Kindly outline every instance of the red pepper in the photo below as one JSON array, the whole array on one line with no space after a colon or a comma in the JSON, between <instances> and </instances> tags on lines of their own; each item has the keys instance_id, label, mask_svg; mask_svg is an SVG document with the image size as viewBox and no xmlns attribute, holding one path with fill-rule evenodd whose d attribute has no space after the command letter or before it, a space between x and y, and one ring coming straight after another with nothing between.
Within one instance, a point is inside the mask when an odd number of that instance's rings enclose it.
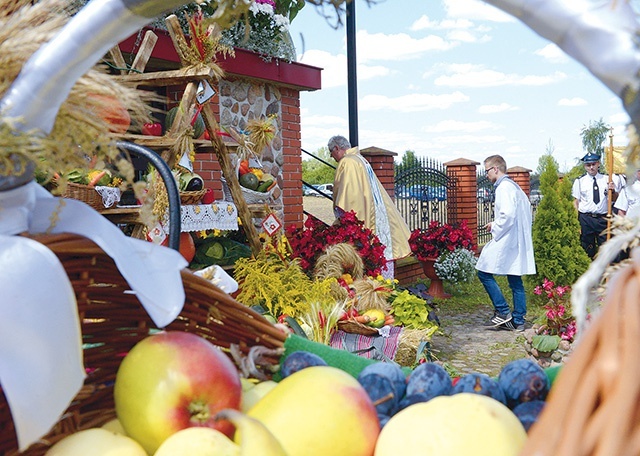
<instances>
[{"instance_id":1,"label":"red pepper","mask_svg":"<svg viewBox=\"0 0 640 456\"><path fill-rule=\"evenodd\" d=\"M162 124L158 122L153 122L155 123L147 123L143 124L142 129L142 134L144 135L155 136L162 136Z\"/></svg>"},{"instance_id":2,"label":"red pepper","mask_svg":"<svg viewBox=\"0 0 640 456\"><path fill-rule=\"evenodd\" d=\"M249 172L250 172L249 164L247 160L243 160L240 162L239 171L239 175L241 176Z\"/></svg>"}]
</instances>

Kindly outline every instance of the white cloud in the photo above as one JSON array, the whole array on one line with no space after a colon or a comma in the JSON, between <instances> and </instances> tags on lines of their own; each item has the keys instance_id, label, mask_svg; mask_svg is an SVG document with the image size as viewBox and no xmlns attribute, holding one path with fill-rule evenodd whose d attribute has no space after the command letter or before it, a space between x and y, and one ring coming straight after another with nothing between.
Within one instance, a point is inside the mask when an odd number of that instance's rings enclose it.
<instances>
[{"instance_id":1,"label":"white cloud","mask_svg":"<svg viewBox=\"0 0 640 456\"><path fill-rule=\"evenodd\" d=\"M494 22L513 22L514 18L497 8L478 0L443 0L443 2L446 12L449 17L460 18L468 18L474 20L484 20Z\"/></svg>"},{"instance_id":2,"label":"white cloud","mask_svg":"<svg viewBox=\"0 0 640 456\"><path fill-rule=\"evenodd\" d=\"M435 138L434 142L442 144L491 144L504 142L507 139L503 136L499 135L457 135L453 136L442 136Z\"/></svg>"},{"instance_id":3,"label":"white cloud","mask_svg":"<svg viewBox=\"0 0 640 456\"><path fill-rule=\"evenodd\" d=\"M431 21L427 15L423 15L410 26L410 30L417 31L427 29L441 30L456 29L470 29L474 27L474 25L469 19L447 19L440 21Z\"/></svg>"},{"instance_id":4,"label":"white cloud","mask_svg":"<svg viewBox=\"0 0 640 456\"><path fill-rule=\"evenodd\" d=\"M390 97L383 95L367 95L360 99L358 105L360 111L371 111L384 109L402 112L412 112L425 111L433 109L446 109L457 103L461 103L469 101L469 97L461 92L454 92L450 94L437 95L427 94L412 94L395 97Z\"/></svg>"},{"instance_id":5,"label":"white cloud","mask_svg":"<svg viewBox=\"0 0 640 456\"><path fill-rule=\"evenodd\" d=\"M466 132L468 133L481 131L490 129L491 131L502 128L493 123L485 121L467 122L452 120L445 120L432 125L427 126L422 129L423 131L431 133L456 132Z\"/></svg>"},{"instance_id":6,"label":"white cloud","mask_svg":"<svg viewBox=\"0 0 640 456\"><path fill-rule=\"evenodd\" d=\"M443 67L445 73L450 73L434 78L434 84L439 86L460 87L481 87L512 86L539 86L552 84L566 79L566 74L561 72L556 72L549 75L542 76L534 75L521 75L513 73L505 73L491 69L487 69L480 65L464 64L454 64Z\"/></svg>"},{"instance_id":7,"label":"white cloud","mask_svg":"<svg viewBox=\"0 0 640 456\"><path fill-rule=\"evenodd\" d=\"M362 30L357 33L356 39L357 47L356 53L359 62L364 62L376 60L391 61L398 61L416 58L428 52L449 50L458 45L456 42L449 42L438 36L434 35L416 39L404 33L393 34L375 33L371 34L365 30Z\"/></svg>"},{"instance_id":8,"label":"white cloud","mask_svg":"<svg viewBox=\"0 0 640 456\"><path fill-rule=\"evenodd\" d=\"M575 97L570 99L568 98L563 98L558 101L557 105L560 106L584 106L588 105L588 102L584 99L580 97Z\"/></svg>"},{"instance_id":9,"label":"white cloud","mask_svg":"<svg viewBox=\"0 0 640 456\"><path fill-rule=\"evenodd\" d=\"M548 61L554 63L562 63L570 61L568 57L556 44L548 44L542 48L535 51L534 50L534 54L542 57Z\"/></svg>"},{"instance_id":10,"label":"white cloud","mask_svg":"<svg viewBox=\"0 0 640 456\"><path fill-rule=\"evenodd\" d=\"M347 85L347 59L346 55L342 54L333 55L327 52L318 50L309 50L302 55L298 60L302 63L322 68L321 82L323 89ZM360 64L357 67L357 72L358 80L366 80L389 75L392 71L388 68L383 66L375 66Z\"/></svg>"},{"instance_id":11,"label":"white cloud","mask_svg":"<svg viewBox=\"0 0 640 456\"><path fill-rule=\"evenodd\" d=\"M504 102L496 105L483 105L478 108L478 113L483 114L488 114L499 113L501 112L518 110L521 108L514 107L508 103Z\"/></svg>"}]
</instances>

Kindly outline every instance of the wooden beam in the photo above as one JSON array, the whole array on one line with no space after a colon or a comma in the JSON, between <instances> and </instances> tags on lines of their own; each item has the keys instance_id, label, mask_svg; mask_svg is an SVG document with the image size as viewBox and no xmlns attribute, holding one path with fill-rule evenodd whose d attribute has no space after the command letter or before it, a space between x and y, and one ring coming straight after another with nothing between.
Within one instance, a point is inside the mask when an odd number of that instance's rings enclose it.
<instances>
[{"instance_id":1,"label":"wooden beam","mask_svg":"<svg viewBox=\"0 0 640 456\"><path fill-rule=\"evenodd\" d=\"M199 81L204 79L215 84L215 72L209 67L204 65L200 67L191 67L175 70L171 70L155 72L141 73L133 73L125 75L114 76L115 79L124 83L133 84L140 86L158 87L170 85L179 85L188 83L194 81Z\"/></svg>"},{"instance_id":2,"label":"wooden beam","mask_svg":"<svg viewBox=\"0 0 640 456\"><path fill-rule=\"evenodd\" d=\"M151 56L153 50L158 39L158 37L153 31L147 30L144 36L140 49L136 55L129 73L137 72L141 73L143 72Z\"/></svg>"},{"instance_id":3,"label":"wooden beam","mask_svg":"<svg viewBox=\"0 0 640 456\"><path fill-rule=\"evenodd\" d=\"M226 146L218 134L220 128L214 113L208 101L202 107L201 113L210 137L211 143L220 165L223 175L226 180L244 230L246 236L253 254L256 255L262 251L262 246L259 239L258 233L253 223L252 216L242 192L238 179L236 171L231 164ZM186 47L186 41L178 20L174 14L166 18L165 21L168 30L183 65L187 63L182 55L180 43ZM185 94L183 101L191 94ZM177 115L174 124L178 121ZM195 98L195 89L193 95Z\"/></svg>"}]
</instances>

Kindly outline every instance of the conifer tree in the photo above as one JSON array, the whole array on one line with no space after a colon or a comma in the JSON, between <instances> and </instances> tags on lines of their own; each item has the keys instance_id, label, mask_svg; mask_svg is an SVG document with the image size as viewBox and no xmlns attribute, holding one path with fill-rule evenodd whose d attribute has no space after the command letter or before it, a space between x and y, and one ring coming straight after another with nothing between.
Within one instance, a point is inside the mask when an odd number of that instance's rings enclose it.
<instances>
[{"instance_id":1,"label":"conifer tree","mask_svg":"<svg viewBox=\"0 0 640 456\"><path fill-rule=\"evenodd\" d=\"M588 268L590 261L580 243L580 227L572 201L571 192L572 179L568 178L560 180L558 172L558 164L549 151L539 159L538 171L540 178L540 189L542 196L534 218L532 236L537 272L536 276L528 276L527 282L535 281L532 285L540 284L545 277L558 285L572 285Z\"/></svg>"}]
</instances>

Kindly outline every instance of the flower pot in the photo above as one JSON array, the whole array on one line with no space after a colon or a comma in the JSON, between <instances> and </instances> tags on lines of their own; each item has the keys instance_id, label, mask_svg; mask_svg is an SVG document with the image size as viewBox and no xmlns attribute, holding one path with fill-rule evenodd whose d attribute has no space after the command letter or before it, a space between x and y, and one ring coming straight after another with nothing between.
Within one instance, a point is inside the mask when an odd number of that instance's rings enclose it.
<instances>
[{"instance_id":1,"label":"flower pot","mask_svg":"<svg viewBox=\"0 0 640 456\"><path fill-rule=\"evenodd\" d=\"M434 298L443 299L449 298L452 296L444 291L443 282L437 275L434 266L436 259L435 258L431 259L428 259L421 262L425 276L430 279L430 285L427 293Z\"/></svg>"}]
</instances>

